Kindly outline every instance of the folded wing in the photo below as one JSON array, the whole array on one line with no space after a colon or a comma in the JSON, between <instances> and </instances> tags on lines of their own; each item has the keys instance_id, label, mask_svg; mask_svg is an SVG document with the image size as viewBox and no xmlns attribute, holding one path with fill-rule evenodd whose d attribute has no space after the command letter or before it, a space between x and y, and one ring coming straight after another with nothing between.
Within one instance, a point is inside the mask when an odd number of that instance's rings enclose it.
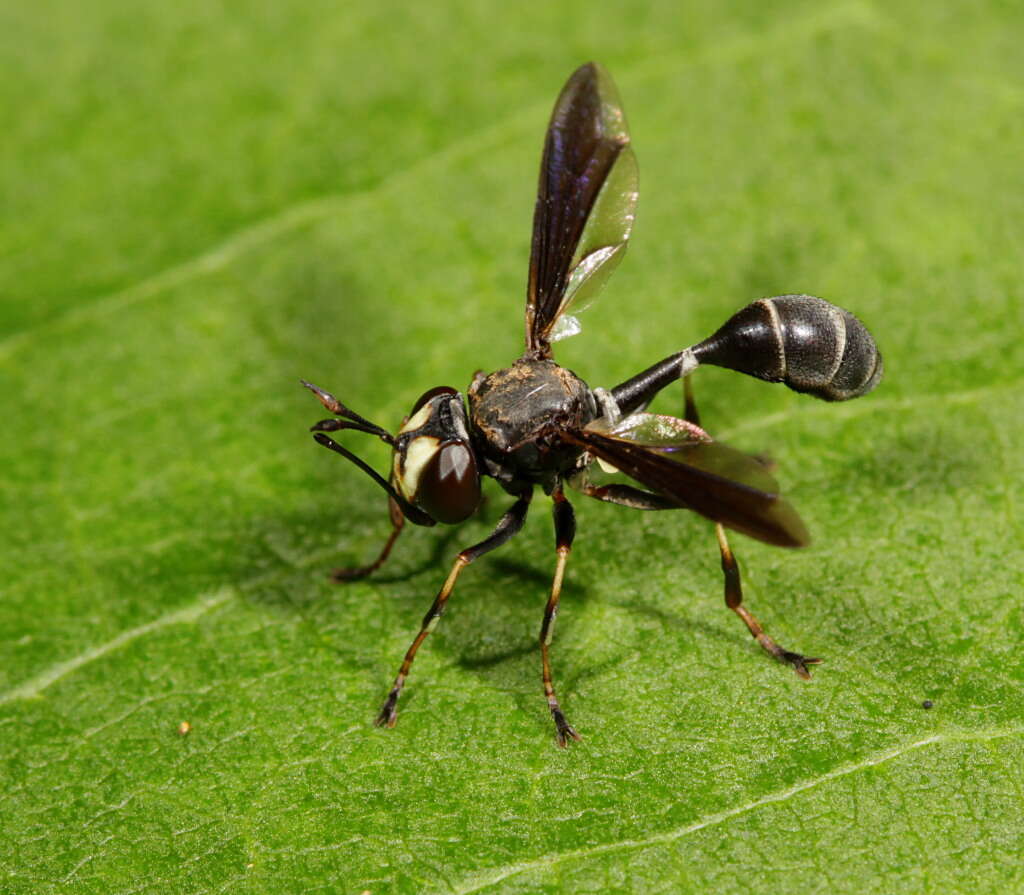
<instances>
[{"instance_id":1,"label":"folded wing","mask_svg":"<svg viewBox=\"0 0 1024 895\"><path fill-rule=\"evenodd\" d=\"M582 429L566 431L563 436L653 491L724 526L770 544L789 547L806 546L810 539L805 526L792 506L780 496L777 482L759 460L713 440L698 427L674 417L638 412L610 426L602 419Z\"/></svg>"}]
</instances>

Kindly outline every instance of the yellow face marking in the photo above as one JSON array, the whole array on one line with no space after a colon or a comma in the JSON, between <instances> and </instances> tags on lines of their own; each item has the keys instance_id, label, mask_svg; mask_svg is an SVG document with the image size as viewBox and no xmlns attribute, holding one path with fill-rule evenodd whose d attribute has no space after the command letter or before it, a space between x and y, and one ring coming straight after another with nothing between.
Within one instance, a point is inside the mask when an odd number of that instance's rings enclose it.
<instances>
[{"instance_id":1,"label":"yellow face marking","mask_svg":"<svg viewBox=\"0 0 1024 895\"><path fill-rule=\"evenodd\" d=\"M405 454L404 460L401 464L401 474L399 482L403 497L412 502L420 481L420 477L425 466L435 455L440 448L440 440L430 436L419 436L410 441Z\"/></svg>"},{"instance_id":2,"label":"yellow face marking","mask_svg":"<svg viewBox=\"0 0 1024 895\"><path fill-rule=\"evenodd\" d=\"M400 494L404 497L406 497L401 479L401 454L395 449L392 459L392 470L391 481L396 487Z\"/></svg>"},{"instance_id":3,"label":"yellow face marking","mask_svg":"<svg viewBox=\"0 0 1024 895\"><path fill-rule=\"evenodd\" d=\"M420 428L425 425L429 418L431 413L431 402L428 401L408 420L403 424L399 431L400 434L412 431Z\"/></svg>"}]
</instances>

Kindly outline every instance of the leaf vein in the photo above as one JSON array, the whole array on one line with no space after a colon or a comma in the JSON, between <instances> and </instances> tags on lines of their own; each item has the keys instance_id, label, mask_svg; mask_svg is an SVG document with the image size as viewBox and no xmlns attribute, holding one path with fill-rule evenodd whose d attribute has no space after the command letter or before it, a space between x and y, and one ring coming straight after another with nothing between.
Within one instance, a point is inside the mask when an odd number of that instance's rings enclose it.
<instances>
[{"instance_id":1,"label":"leaf vein","mask_svg":"<svg viewBox=\"0 0 1024 895\"><path fill-rule=\"evenodd\" d=\"M455 895L470 895L484 890L508 878L534 870L540 870L575 860L584 860L598 855L644 848L675 842L701 830L721 824L733 818L756 810L764 806L786 801L803 792L868 769L887 763L911 752L936 744L951 743L982 742L995 739L1024 735L1024 726L1004 728L994 728L971 731L958 730L945 733L935 733L922 738L887 748L859 761L841 765L819 776L808 779L737 806L707 815L685 826L639 839L630 839L605 843L590 847L549 854L533 860L482 870L468 877L454 889Z\"/></svg>"},{"instance_id":2,"label":"leaf vein","mask_svg":"<svg viewBox=\"0 0 1024 895\"><path fill-rule=\"evenodd\" d=\"M29 679L0 694L0 705L16 701L30 699L38 696L49 686L80 668L133 641L152 632L172 625L193 623L206 613L230 600L234 595L234 591L228 587L209 595L204 596L183 607L176 609L140 626L124 631L108 641L89 648L71 658L55 663Z\"/></svg>"}]
</instances>

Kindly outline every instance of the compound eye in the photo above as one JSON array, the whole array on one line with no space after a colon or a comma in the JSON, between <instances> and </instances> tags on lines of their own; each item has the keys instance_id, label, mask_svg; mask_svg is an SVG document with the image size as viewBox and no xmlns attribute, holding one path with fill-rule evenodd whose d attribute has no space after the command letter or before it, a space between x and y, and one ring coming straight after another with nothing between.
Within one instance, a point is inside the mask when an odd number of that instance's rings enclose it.
<instances>
[{"instance_id":1,"label":"compound eye","mask_svg":"<svg viewBox=\"0 0 1024 895\"><path fill-rule=\"evenodd\" d=\"M410 413L411 418L426 404L432 399L437 396L446 394L451 395L457 394L457 390L453 388L444 386L439 386L431 389L426 392L417 400Z\"/></svg>"},{"instance_id":2,"label":"compound eye","mask_svg":"<svg viewBox=\"0 0 1024 895\"><path fill-rule=\"evenodd\" d=\"M453 524L465 520L474 512L479 504L481 491L479 474L473 453L463 441L454 441L441 446L423 466L415 492L415 503L440 523Z\"/></svg>"}]
</instances>

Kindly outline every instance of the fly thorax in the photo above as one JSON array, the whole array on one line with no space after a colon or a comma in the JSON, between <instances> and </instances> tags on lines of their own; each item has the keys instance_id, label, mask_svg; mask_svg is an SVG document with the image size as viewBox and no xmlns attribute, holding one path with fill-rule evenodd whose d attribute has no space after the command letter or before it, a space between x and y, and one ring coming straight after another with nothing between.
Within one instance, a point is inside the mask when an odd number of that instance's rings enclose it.
<instances>
[{"instance_id":1,"label":"fly thorax","mask_svg":"<svg viewBox=\"0 0 1024 895\"><path fill-rule=\"evenodd\" d=\"M487 472L505 482L516 480L543 482L552 473L562 472L575 464L579 450L564 443L559 437L559 429L583 427L598 414L596 403L589 388L577 375L550 360L539 360L523 357L512 366L475 380L468 393L471 425L476 437L477 446L487 462Z\"/></svg>"}]
</instances>

